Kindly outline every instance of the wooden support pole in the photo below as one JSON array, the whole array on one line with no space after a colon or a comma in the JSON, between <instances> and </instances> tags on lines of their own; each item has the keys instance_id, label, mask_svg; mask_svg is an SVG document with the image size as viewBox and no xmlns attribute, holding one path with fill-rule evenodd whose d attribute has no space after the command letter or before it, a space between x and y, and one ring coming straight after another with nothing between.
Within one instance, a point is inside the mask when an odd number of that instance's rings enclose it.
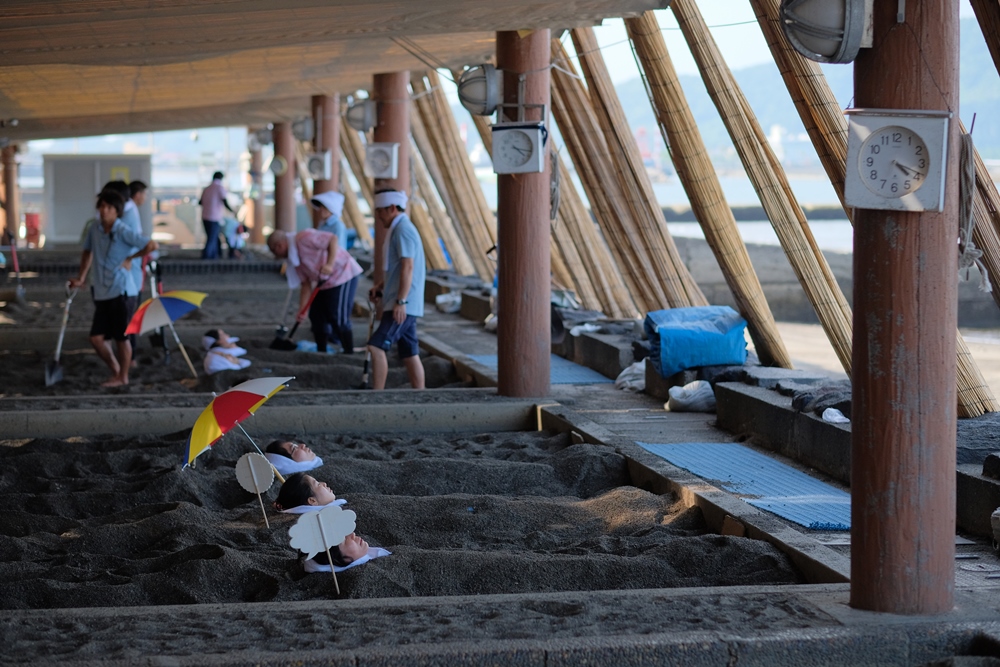
<instances>
[{"instance_id":1,"label":"wooden support pole","mask_svg":"<svg viewBox=\"0 0 1000 667\"><path fill-rule=\"evenodd\" d=\"M642 243L649 251L654 272L645 279L658 281L663 287L668 301L659 307L707 306L707 300L685 266L670 235L660 206L657 201L633 136L609 75L592 27L572 29L573 40L591 95L591 101L605 135L610 155L622 193L640 232L633 242Z\"/></svg>"},{"instance_id":2,"label":"wooden support pole","mask_svg":"<svg viewBox=\"0 0 1000 667\"><path fill-rule=\"evenodd\" d=\"M973 9L981 28L982 32L996 68L1000 73L1000 3L995 0L970 0Z\"/></svg>"},{"instance_id":3,"label":"wooden support pole","mask_svg":"<svg viewBox=\"0 0 1000 667\"><path fill-rule=\"evenodd\" d=\"M550 241L549 222L550 200L550 162L546 159L543 173L498 174L498 262L499 276L498 299L498 393L503 396L540 397L549 395L551 343L550 326ZM550 94L549 53L550 30L498 32L496 37L497 63L504 75L504 102L511 105L518 102L519 79L524 81L524 104L542 104L548 110ZM547 120L538 109L526 109L525 120Z\"/></svg>"},{"instance_id":4,"label":"wooden support pole","mask_svg":"<svg viewBox=\"0 0 1000 667\"><path fill-rule=\"evenodd\" d=\"M373 140L377 143L398 143L398 168L396 177L389 179L375 179L373 184L375 192L384 189L393 189L408 193L410 189L409 162L409 71L379 74L374 75L372 98L376 101L377 121L373 134ZM375 230L374 268L372 278L375 283L380 282L384 277L388 235L388 230L376 223Z\"/></svg>"},{"instance_id":5,"label":"wooden support pole","mask_svg":"<svg viewBox=\"0 0 1000 667\"><path fill-rule=\"evenodd\" d=\"M17 182L17 171L18 167L15 156L17 151L16 145L9 145L0 150L0 162L2 162L3 180L3 196L6 230L15 244L19 234L20 217L19 208L19 192Z\"/></svg>"},{"instance_id":6,"label":"wooden support pole","mask_svg":"<svg viewBox=\"0 0 1000 667\"><path fill-rule=\"evenodd\" d=\"M708 243L716 258L741 313L746 320L760 361L765 365L792 368L791 359L784 345L730 208L728 204L669 56L655 14L647 11L639 17L625 20L626 28L646 78L651 100L665 143L670 149L672 161Z\"/></svg>"},{"instance_id":7,"label":"wooden support pole","mask_svg":"<svg viewBox=\"0 0 1000 667\"><path fill-rule=\"evenodd\" d=\"M340 116L339 112L340 104L339 94L335 93L331 95L316 95L312 97L312 102L314 129L313 149L317 152L330 151L331 157L331 170L329 179L313 179L313 196L329 191L338 191L340 180ZM319 212L315 208L312 212L314 227L320 224Z\"/></svg>"},{"instance_id":8,"label":"wooden support pole","mask_svg":"<svg viewBox=\"0 0 1000 667\"><path fill-rule=\"evenodd\" d=\"M274 176L275 185L274 190L274 229L288 232L296 232L296 213L295 190L296 163L295 144L290 123L286 122L275 123L273 130L274 154L285 159L287 168L284 174Z\"/></svg>"},{"instance_id":9,"label":"wooden support pole","mask_svg":"<svg viewBox=\"0 0 1000 667\"><path fill-rule=\"evenodd\" d=\"M263 244L265 240L264 230L265 220L264 212L263 175L263 163L262 152L259 147L255 150L250 150L250 167L251 193L249 213L250 219L250 244ZM255 132L257 128L248 128L248 132Z\"/></svg>"},{"instance_id":10,"label":"wooden support pole","mask_svg":"<svg viewBox=\"0 0 1000 667\"><path fill-rule=\"evenodd\" d=\"M955 114L949 128L944 212L856 211L854 254L855 331L852 426L852 477L851 607L898 614L941 614L953 610L955 571L956 454L955 331L957 322L956 251L959 146L958 99L959 6L949 0L929 0L906 5L905 24L897 24L895 3L874 3L874 47L862 50L855 63L855 101L858 107L949 111Z\"/></svg>"}]
</instances>

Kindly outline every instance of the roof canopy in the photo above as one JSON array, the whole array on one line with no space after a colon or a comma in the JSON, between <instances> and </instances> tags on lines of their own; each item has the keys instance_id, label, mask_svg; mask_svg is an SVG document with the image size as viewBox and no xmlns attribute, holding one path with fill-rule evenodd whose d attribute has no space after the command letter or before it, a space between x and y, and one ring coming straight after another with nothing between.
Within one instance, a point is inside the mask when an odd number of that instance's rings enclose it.
<instances>
[{"instance_id":1,"label":"roof canopy","mask_svg":"<svg viewBox=\"0 0 1000 667\"><path fill-rule=\"evenodd\" d=\"M629 16L665 5L666 0L411 0L407 1L325 0L157 0L148 3L125 0L7 0L0 31L0 136L15 140L216 126L265 124L309 115L311 95L367 89L375 73L470 65L493 56L495 31L546 28L559 29L599 23L603 18Z\"/></svg>"}]
</instances>

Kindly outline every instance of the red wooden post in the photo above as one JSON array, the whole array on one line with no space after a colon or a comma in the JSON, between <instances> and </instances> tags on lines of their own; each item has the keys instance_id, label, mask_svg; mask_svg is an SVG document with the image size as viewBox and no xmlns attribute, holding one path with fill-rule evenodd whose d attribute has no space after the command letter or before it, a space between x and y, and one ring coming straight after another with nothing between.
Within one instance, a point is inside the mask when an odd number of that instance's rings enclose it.
<instances>
[{"instance_id":1,"label":"red wooden post","mask_svg":"<svg viewBox=\"0 0 1000 667\"><path fill-rule=\"evenodd\" d=\"M546 154L544 172L498 176L498 253L499 280L498 291L498 390L501 395L523 397L546 396L550 390L551 327L550 322L550 162ZM519 74L525 75L524 102L530 104L544 104L547 116L550 105L550 31L546 29L523 34L517 31L497 32L497 65L504 73L504 103L517 103ZM525 120L546 120L536 108L525 112ZM507 120L517 120L516 111L507 111Z\"/></svg>"},{"instance_id":2,"label":"red wooden post","mask_svg":"<svg viewBox=\"0 0 1000 667\"><path fill-rule=\"evenodd\" d=\"M296 232L296 224L295 179L296 165L294 146L294 139L290 123L286 122L274 124L273 133L274 151L275 157L283 157L288 165L284 174L274 176L275 183L274 192L274 229L289 232Z\"/></svg>"},{"instance_id":3,"label":"red wooden post","mask_svg":"<svg viewBox=\"0 0 1000 667\"><path fill-rule=\"evenodd\" d=\"M393 179L374 179L374 188L376 192L382 189L393 189L409 193L410 187L409 152L409 113L410 103L408 86L410 76L408 71L375 74L373 84L373 98L376 103L377 121L373 134L375 143L399 143L397 177ZM373 281L378 282L384 278L387 232L381 225L375 223L375 267L373 273Z\"/></svg>"},{"instance_id":4,"label":"red wooden post","mask_svg":"<svg viewBox=\"0 0 1000 667\"><path fill-rule=\"evenodd\" d=\"M958 4L949 0L929 0L905 4L905 23L896 23L897 2L874 2L874 46L863 50L855 63L855 105L860 108L943 110L955 113L950 124L944 212L857 211L855 216L854 281L851 604L855 608L902 614L935 614L952 610L954 597L954 567L956 452L956 376L958 165Z\"/></svg>"},{"instance_id":5,"label":"red wooden post","mask_svg":"<svg viewBox=\"0 0 1000 667\"><path fill-rule=\"evenodd\" d=\"M313 141L314 151L319 152L327 150L331 152L331 170L329 179L313 179L313 195L329 191L338 191L340 179L340 164L341 158L339 140L340 135L339 92L331 95L316 95L312 97L312 103L314 127L315 132ZM317 224L319 219L317 211L313 210L313 225Z\"/></svg>"}]
</instances>

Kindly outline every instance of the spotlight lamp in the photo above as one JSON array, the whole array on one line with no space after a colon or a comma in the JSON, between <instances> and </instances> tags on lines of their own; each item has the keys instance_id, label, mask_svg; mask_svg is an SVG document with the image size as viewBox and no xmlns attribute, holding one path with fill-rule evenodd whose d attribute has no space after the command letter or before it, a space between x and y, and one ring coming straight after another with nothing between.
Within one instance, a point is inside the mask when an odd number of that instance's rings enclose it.
<instances>
[{"instance_id":1,"label":"spotlight lamp","mask_svg":"<svg viewBox=\"0 0 1000 667\"><path fill-rule=\"evenodd\" d=\"M460 76L457 85L458 96L463 106L473 115L488 116L494 113L502 96L502 78L499 71L492 64L482 64L467 68Z\"/></svg>"},{"instance_id":2,"label":"spotlight lamp","mask_svg":"<svg viewBox=\"0 0 1000 667\"><path fill-rule=\"evenodd\" d=\"M369 99L361 100L349 105L346 111L345 116L347 123L354 129L360 132L366 132L374 127L377 121L376 112L376 105L374 100Z\"/></svg>"},{"instance_id":3,"label":"spotlight lamp","mask_svg":"<svg viewBox=\"0 0 1000 667\"><path fill-rule=\"evenodd\" d=\"M865 0L782 0L780 10L781 23L784 34L795 50L808 59L825 63L850 63L857 57L859 49L870 44L863 44L867 23L869 19Z\"/></svg>"}]
</instances>

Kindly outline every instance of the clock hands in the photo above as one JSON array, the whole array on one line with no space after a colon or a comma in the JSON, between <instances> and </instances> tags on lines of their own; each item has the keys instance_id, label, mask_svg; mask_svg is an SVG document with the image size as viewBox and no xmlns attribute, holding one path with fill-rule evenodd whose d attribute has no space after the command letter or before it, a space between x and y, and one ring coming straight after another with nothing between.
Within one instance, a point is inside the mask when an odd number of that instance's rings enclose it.
<instances>
[{"instance_id":1,"label":"clock hands","mask_svg":"<svg viewBox=\"0 0 1000 667\"><path fill-rule=\"evenodd\" d=\"M902 171L905 175L910 176L915 176L924 177L927 175L920 172L915 169L903 165L895 160L892 160L891 163Z\"/></svg>"}]
</instances>

